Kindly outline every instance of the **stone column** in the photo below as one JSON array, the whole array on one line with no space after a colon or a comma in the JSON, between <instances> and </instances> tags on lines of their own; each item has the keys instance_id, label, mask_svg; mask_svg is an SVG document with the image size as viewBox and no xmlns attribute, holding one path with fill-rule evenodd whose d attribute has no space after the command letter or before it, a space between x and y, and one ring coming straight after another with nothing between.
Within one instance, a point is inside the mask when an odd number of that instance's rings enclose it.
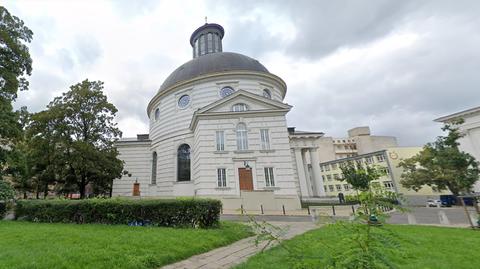
<instances>
[{"instance_id":1,"label":"stone column","mask_svg":"<svg viewBox=\"0 0 480 269\"><path fill-rule=\"evenodd\" d=\"M307 181L306 175L304 169L304 164L301 151L301 148L296 148L294 149L295 153L295 157L297 170L299 181L301 196L304 197L308 197L309 195Z\"/></svg>"},{"instance_id":2,"label":"stone column","mask_svg":"<svg viewBox=\"0 0 480 269\"><path fill-rule=\"evenodd\" d=\"M321 177L319 162L318 151L317 153L317 148L309 148L309 150L314 180L318 196L325 196L325 193L323 181Z\"/></svg>"}]
</instances>

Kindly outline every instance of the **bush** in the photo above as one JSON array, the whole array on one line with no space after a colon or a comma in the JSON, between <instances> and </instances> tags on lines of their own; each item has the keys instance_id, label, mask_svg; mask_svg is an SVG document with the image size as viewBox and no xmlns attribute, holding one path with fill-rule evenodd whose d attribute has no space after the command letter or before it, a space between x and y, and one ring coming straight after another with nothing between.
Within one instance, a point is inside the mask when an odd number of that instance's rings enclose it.
<instances>
[{"instance_id":1,"label":"bush","mask_svg":"<svg viewBox=\"0 0 480 269\"><path fill-rule=\"evenodd\" d=\"M37 222L46 222L77 223L81 224L86 223L117 224L162 226L171 227L197 227L204 228L217 226L219 223L220 212L222 204L219 200L203 199L176 199L144 200L110 199L90 199L88 200L22 200L17 202L15 209L15 218L25 220Z\"/></svg>"}]
</instances>

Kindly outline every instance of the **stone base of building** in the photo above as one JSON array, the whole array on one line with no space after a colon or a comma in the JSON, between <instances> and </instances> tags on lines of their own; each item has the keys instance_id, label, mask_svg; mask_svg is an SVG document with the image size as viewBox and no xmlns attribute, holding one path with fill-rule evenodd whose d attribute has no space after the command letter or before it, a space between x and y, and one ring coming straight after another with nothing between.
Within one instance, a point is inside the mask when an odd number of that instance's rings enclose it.
<instances>
[{"instance_id":1,"label":"stone base of building","mask_svg":"<svg viewBox=\"0 0 480 269\"><path fill-rule=\"evenodd\" d=\"M211 198L218 199L222 201L224 211L225 210L241 210L242 207L246 211L283 211L283 210L288 211L301 210L301 205L299 197L295 195L276 195L271 191L242 191L240 196L220 196L208 197Z\"/></svg>"}]
</instances>

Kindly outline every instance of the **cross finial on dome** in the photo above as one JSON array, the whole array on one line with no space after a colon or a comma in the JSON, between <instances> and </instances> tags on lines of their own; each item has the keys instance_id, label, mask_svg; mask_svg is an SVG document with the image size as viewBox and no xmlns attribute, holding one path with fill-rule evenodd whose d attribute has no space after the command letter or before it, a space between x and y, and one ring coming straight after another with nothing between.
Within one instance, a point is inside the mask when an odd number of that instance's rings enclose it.
<instances>
[{"instance_id":1,"label":"cross finial on dome","mask_svg":"<svg viewBox=\"0 0 480 269\"><path fill-rule=\"evenodd\" d=\"M205 16L205 24L207 24L207 16Z\"/></svg>"}]
</instances>

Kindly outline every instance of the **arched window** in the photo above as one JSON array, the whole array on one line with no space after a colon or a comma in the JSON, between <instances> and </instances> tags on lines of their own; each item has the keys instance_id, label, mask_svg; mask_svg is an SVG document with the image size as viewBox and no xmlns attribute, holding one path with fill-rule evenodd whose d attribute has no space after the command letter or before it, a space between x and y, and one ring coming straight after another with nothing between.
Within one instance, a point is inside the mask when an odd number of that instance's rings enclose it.
<instances>
[{"instance_id":1,"label":"arched window","mask_svg":"<svg viewBox=\"0 0 480 269\"><path fill-rule=\"evenodd\" d=\"M220 90L220 96L223 98L234 93L234 89L232 87L228 86L224 87Z\"/></svg>"},{"instance_id":2,"label":"arched window","mask_svg":"<svg viewBox=\"0 0 480 269\"><path fill-rule=\"evenodd\" d=\"M158 107L155 111L154 115L154 119L156 122L159 118L160 114L159 108Z\"/></svg>"},{"instance_id":3,"label":"arched window","mask_svg":"<svg viewBox=\"0 0 480 269\"><path fill-rule=\"evenodd\" d=\"M237 144L237 149L240 150L248 150L248 145L247 128L245 124L243 123L239 123L237 126L236 130Z\"/></svg>"},{"instance_id":4,"label":"arched window","mask_svg":"<svg viewBox=\"0 0 480 269\"><path fill-rule=\"evenodd\" d=\"M232 106L232 111L235 112L241 112L246 111L248 110L248 106L246 104L242 103L238 103Z\"/></svg>"},{"instance_id":5,"label":"arched window","mask_svg":"<svg viewBox=\"0 0 480 269\"><path fill-rule=\"evenodd\" d=\"M272 99L272 96L270 90L266 89L263 90L263 95L265 98Z\"/></svg>"},{"instance_id":6,"label":"arched window","mask_svg":"<svg viewBox=\"0 0 480 269\"><path fill-rule=\"evenodd\" d=\"M190 181L191 177L190 176L190 146L187 144L183 144L181 145L180 145L177 151L177 181Z\"/></svg>"},{"instance_id":7,"label":"arched window","mask_svg":"<svg viewBox=\"0 0 480 269\"><path fill-rule=\"evenodd\" d=\"M155 152L153 152L152 157L152 171L151 180L151 184L156 184L157 168L157 153Z\"/></svg>"}]
</instances>

